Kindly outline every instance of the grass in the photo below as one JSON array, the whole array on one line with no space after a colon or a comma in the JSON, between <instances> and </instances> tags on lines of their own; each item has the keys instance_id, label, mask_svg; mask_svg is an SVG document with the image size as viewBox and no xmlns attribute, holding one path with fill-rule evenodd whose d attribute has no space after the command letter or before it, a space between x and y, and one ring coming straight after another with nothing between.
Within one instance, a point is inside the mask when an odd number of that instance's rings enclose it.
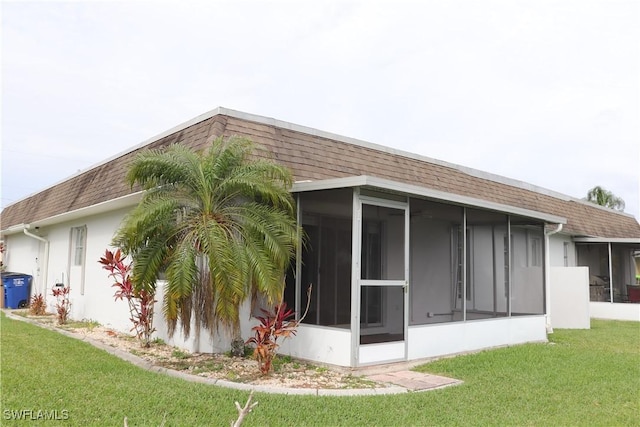
<instances>
[{"instance_id":1,"label":"grass","mask_svg":"<svg viewBox=\"0 0 640 427\"><path fill-rule=\"evenodd\" d=\"M418 369L465 380L463 385L430 392L387 396L341 397L290 396L255 394L259 404L245 420L244 426L321 425L580 425L638 425L640 409L640 323L604 321L592 321L592 330L582 331L557 330L550 338L553 344L527 344L443 360L422 366ZM39 425L33 421L10 421L5 418L6 410L68 410L69 420L40 422L45 425L84 426L121 425L126 415L130 426L159 426L166 415L166 426L228 425L237 416L233 401L245 402L248 392L194 383L139 369L83 342L25 323L1 317L1 377L2 425Z\"/></svg>"},{"instance_id":2,"label":"grass","mask_svg":"<svg viewBox=\"0 0 640 427\"><path fill-rule=\"evenodd\" d=\"M179 359L187 359L191 357L192 356L188 353L176 348L172 352L172 357Z\"/></svg>"},{"instance_id":3,"label":"grass","mask_svg":"<svg viewBox=\"0 0 640 427\"><path fill-rule=\"evenodd\" d=\"M273 358L272 363L272 367L275 373L281 371L283 365L288 363L292 363L292 359L291 357L287 355L283 356L279 355L277 355Z\"/></svg>"}]
</instances>

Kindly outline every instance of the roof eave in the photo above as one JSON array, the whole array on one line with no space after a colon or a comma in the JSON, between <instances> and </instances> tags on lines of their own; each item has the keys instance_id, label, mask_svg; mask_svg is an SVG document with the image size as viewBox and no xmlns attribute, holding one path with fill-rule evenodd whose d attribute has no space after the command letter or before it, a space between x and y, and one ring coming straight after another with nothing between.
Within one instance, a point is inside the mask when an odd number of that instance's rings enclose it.
<instances>
[{"instance_id":1,"label":"roof eave","mask_svg":"<svg viewBox=\"0 0 640 427\"><path fill-rule=\"evenodd\" d=\"M28 228L28 224L22 223L14 225L13 225L5 229L0 230L0 235L5 236L19 233L23 233L24 229Z\"/></svg>"},{"instance_id":2,"label":"roof eave","mask_svg":"<svg viewBox=\"0 0 640 427\"><path fill-rule=\"evenodd\" d=\"M301 192L356 187L371 187L424 197L471 207L476 207L542 220L548 223L559 224L567 224L567 218L513 206L496 203L485 200L431 189L424 187L394 181L366 175L315 181L300 181L293 184L292 192Z\"/></svg>"},{"instance_id":3,"label":"roof eave","mask_svg":"<svg viewBox=\"0 0 640 427\"><path fill-rule=\"evenodd\" d=\"M574 237L573 241L577 243L615 243L636 244L640 244L640 238L618 238L596 237Z\"/></svg>"},{"instance_id":4,"label":"roof eave","mask_svg":"<svg viewBox=\"0 0 640 427\"><path fill-rule=\"evenodd\" d=\"M116 210L133 206L137 204L142 198L143 190L96 204L60 214L34 221L28 224L23 223L11 226L6 229L0 230L1 235L9 235L23 232L24 228L35 227L44 227L75 220L89 216L94 215L111 212Z\"/></svg>"}]
</instances>

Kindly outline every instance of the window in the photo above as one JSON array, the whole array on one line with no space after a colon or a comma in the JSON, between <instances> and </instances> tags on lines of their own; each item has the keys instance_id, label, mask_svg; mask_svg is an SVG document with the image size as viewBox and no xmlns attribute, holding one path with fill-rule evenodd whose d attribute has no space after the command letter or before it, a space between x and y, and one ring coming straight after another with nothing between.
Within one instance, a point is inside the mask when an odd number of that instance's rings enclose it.
<instances>
[{"instance_id":1,"label":"window","mask_svg":"<svg viewBox=\"0 0 640 427\"><path fill-rule=\"evenodd\" d=\"M67 263L68 267L66 280L68 285L75 288L79 288L81 295L84 295L85 273L85 264L87 240L87 228L85 224L84 226L70 228L68 255Z\"/></svg>"},{"instance_id":2,"label":"window","mask_svg":"<svg viewBox=\"0 0 640 427\"><path fill-rule=\"evenodd\" d=\"M81 227L77 227L72 229L72 237L74 252L73 260L75 266L82 266L84 262L85 249L86 239L86 226Z\"/></svg>"},{"instance_id":3,"label":"window","mask_svg":"<svg viewBox=\"0 0 640 427\"><path fill-rule=\"evenodd\" d=\"M542 243L540 237L531 237L531 267L538 267L542 266Z\"/></svg>"}]
</instances>

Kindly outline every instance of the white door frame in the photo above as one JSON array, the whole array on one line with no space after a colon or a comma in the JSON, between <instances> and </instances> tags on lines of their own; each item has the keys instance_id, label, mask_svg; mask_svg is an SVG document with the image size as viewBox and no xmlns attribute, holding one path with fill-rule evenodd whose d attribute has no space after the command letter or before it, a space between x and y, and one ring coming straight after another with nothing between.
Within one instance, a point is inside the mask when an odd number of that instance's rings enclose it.
<instances>
[{"instance_id":1,"label":"white door frame","mask_svg":"<svg viewBox=\"0 0 640 427\"><path fill-rule=\"evenodd\" d=\"M410 213L408 200L401 202L360 195L360 188L355 188L353 196L352 260L352 279L351 330L352 336L351 365L354 366L385 361L407 360L408 350L408 343L409 303L408 299L409 273L409 258ZM404 214L404 278L400 280L366 280L361 278L362 224L362 208L364 204L402 210ZM362 361L360 355L360 334L361 300L362 286L403 287L403 336L401 356L388 360L383 358L378 361Z\"/></svg>"}]
</instances>

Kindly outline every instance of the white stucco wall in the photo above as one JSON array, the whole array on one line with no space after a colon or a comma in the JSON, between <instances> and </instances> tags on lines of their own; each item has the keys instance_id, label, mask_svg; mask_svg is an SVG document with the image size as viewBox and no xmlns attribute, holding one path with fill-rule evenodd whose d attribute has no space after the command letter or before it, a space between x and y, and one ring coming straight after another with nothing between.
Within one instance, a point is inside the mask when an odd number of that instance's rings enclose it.
<instances>
[{"instance_id":1,"label":"white stucco wall","mask_svg":"<svg viewBox=\"0 0 640 427\"><path fill-rule=\"evenodd\" d=\"M575 245L570 236L559 233L549 236L549 251L550 267L561 267L565 265L564 254L564 244L568 243L567 262L568 266L572 267L577 265L576 260L576 252Z\"/></svg>"},{"instance_id":2,"label":"white stucco wall","mask_svg":"<svg viewBox=\"0 0 640 427\"><path fill-rule=\"evenodd\" d=\"M286 340L282 344L279 350L280 353L289 355L298 358L316 362L325 363L341 366L350 366L351 348L351 330L303 324L299 326L296 336Z\"/></svg>"},{"instance_id":3,"label":"white stucco wall","mask_svg":"<svg viewBox=\"0 0 640 427\"><path fill-rule=\"evenodd\" d=\"M591 317L594 318L614 320L636 321L640 322L640 304L630 303L621 303L599 302L590 302L589 304Z\"/></svg>"},{"instance_id":4,"label":"white stucco wall","mask_svg":"<svg viewBox=\"0 0 640 427\"><path fill-rule=\"evenodd\" d=\"M42 256L39 254L44 250L44 246L37 240L27 236L22 233L4 236L6 251L4 255L4 263L7 272L13 272L27 274L33 276L32 291L37 290L42 282L41 274Z\"/></svg>"},{"instance_id":5,"label":"white stucco wall","mask_svg":"<svg viewBox=\"0 0 640 427\"><path fill-rule=\"evenodd\" d=\"M81 283L71 283L73 296L76 306L72 313L76 318L97 320L101 324L122 330L128 331L131 327L127 305L126 301L114 301L113 295L115 290L112 286L113 280L107 277L108 272L98 263L99 258L104 255L105 249L113 249L110 244L114 234L124 217L126 211L119 211L108 214L99 215L88 218L83 222L68 224L69 227L87 225L87 237L84 279L84 293L80 292Z\"/></svg>"},{"instance_id":6,"label":"white stucco wall","mask_svg":"<svg viewBox=\"0 0 640 427\"><path fill-rule=\"evenodd\" d=\"M55 300L51 294L52 287L57 283L63 283L71 288L70 298L71 304L70 318L77 320L94 320L106 326L127 333L130 328L129 315L126 302L115 302L113 296L112 280L107 277L107 273L97 261L107 248L111 248L110 243L114 233L127 210L119 210L113 212L90 216L79 220L71 221L37 229L31 227L30 232L49 241L48 259L44 259L45 244L22 233L12 234L4 237L7 247L7 270L21 272L34 275L34 288L32 293L43 293L46 299L49 311L54 312ZM87 234L84 263L84 290L79 275L73 276L70 281L69 273L72 266L73 248L70 244L71 228L86 226Z\"/></svg>"},{"instance_id":7,"label":"white stucco wall","mask_svg":"<svg viewBox=\"0 0 640 427\"><path fill-rule=\"evenodd\" d=\"M228 331L221 328L213 333L203 328L198 335L196 332L194 316L192 318L189 337L185 338L183 330L179 322L173 336L169 336L168 328L163 316L162 307L166 282L158 281L156 291L156 298L157 302L154 309L154 326L156 329L154 336L163 340L168 344L191 352L200 353L218 353L230 350L230 343L233 338ZM250 302L248 301L240 308L240 320L241 338L246 341L254 333L251 329L258 322L251 317L250 306Z\"/></svg>"},{"instance_id":8,"label":"white stucco wall","mask_svg":"<svg viewBox=\"0 0 640 427\"><path fill-rule=\"evenodd\" d=\"M586 267L552 267L550 271L551 289L551 308L550 313L552 328L590 329L589 290L589 269Z\"/></svg>"},{"instance_id":9,"label":"white stucco wall","mask_svg":"<svg viewBox=\"0 0 640 427\"><path fill-rule=\"evenodd\" d=\"M491 319L433 325L413 326L409 327L408 360L414 360L479 350L494 347L519 344L527 342L546 342L547 340L544 315Z\"/></svg>"}]
</instances>

